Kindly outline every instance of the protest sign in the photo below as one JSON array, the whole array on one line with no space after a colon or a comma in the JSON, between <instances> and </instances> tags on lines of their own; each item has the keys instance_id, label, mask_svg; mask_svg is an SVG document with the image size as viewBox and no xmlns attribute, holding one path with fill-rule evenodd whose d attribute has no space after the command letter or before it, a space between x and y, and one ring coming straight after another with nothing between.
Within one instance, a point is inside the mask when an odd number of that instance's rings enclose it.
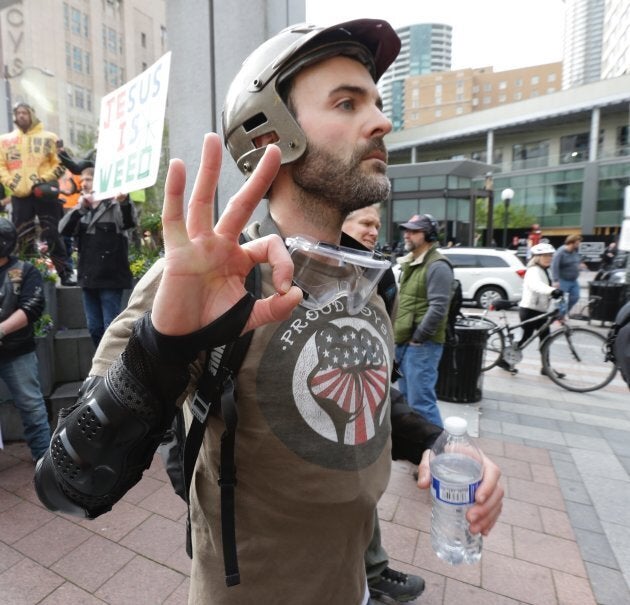
<instances>
[{"instance_id":1,"label":"protest sign","mask_svg":"<svg viewBox=\"0 0 630 605\"><path fill-rule=\"evenodd\" d=\"M171 55L170 51L142 73L103 98L101 103L94 184L96 199L103 199L151 186L156 182L158 173L169 77Z\"/></svg>"}]
</instances>

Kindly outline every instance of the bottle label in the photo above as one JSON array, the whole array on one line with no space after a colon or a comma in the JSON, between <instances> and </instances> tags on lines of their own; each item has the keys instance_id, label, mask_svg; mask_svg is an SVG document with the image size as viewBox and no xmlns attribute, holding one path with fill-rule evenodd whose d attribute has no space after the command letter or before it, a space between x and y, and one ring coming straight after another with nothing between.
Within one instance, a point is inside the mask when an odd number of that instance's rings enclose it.
<instances>
[{"instance_id":1,"label":"bottle label","mask_svg":"<svg viewBox=\"0 0 630 605\"><path fill-rule=\"evenodd\" d=\"M466 485L458 485L450 483L442 482L435 477L432 477L432 492L435 498L440 501L448 504L461 505L465 505L474 504L476 491L480 483L480 481Z\"/></svg>"}]
</instances>

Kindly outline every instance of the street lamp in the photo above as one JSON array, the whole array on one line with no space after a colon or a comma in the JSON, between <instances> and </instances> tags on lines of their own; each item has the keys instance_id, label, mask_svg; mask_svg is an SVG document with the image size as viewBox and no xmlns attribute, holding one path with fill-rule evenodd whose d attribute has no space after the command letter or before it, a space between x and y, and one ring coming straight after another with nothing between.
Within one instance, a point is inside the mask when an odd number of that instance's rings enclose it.
<instances>
[{"instance_id":1,"label":"street lamp","mask_svg":"<svg viewBox=\"0 0 630 605\"><path fill-rule=\"evenodd\" d=\"M503 247L507 249L507 237L509 214L509 209L510 203L514 196L514 190L510 188L505 188L501 194L501 198L504 204L504 216L503 239Z\"/></svg>"},{"instance_id":2,"label":"street lamp","mask_svg":"<svg viewBox=\"0 0 630 605\"><path fill-rule=\"evenodd\" d=\"M494 219L494 188L492 171L485 174L484 188L487 192L488 203L486 233L486 239L485 244L488 248L492 246L493 234L494 227L493 223Z\"/></svg>"},{"instance_id":3,"label":"street lamp","mask_svg":"<svg viewBox=\"0 0 630 605\"><path fill-rule=\"evenodd\" d=\"M12 116L12 94L10 80L22 76L26 71L33 70L38 72L48 77L54 77L55 75L53 72L47 69L36 66L26 66L17 72L12 74L9 73L8 67L4 64L3 75L5 82L5 97L7 116L7 130L11 130L11 125L13 121Z\"/></svg>"}]
</instances>

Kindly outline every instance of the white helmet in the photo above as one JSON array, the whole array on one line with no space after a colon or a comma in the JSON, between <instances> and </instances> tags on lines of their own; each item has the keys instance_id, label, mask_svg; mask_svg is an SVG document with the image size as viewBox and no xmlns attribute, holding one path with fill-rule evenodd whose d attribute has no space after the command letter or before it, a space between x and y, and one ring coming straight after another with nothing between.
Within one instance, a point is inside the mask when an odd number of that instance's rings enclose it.
<instances>
[{"instance_id":1,"label":"white helmet","mask_svg":"<svg viewBox=\"0 0 630 605\"><path fill-rule=\"evenodd\" d=\"M223 132L225 144L241 172L247 176L251 174L264 153L264 147L258 148L253 143L255 138L268 133L275 133L282 155L282 165L294 162L306 152L306 136L282 97L282 84L303 68L320 60L337 55L346 55L355 58L366 65L376 82L395 59L400 49L401 41L391 25L384 20L360 19L325 27L302 24L290 26L254 50L245 61L229 88L223 110Z\"/></svg>"},{"instance_id":2,"label":"white helmet","mask_svg":"<svg viewBox=\"0 0 630 605\"><path fill-rule=\"evenodd\" d=\"M555 252L555 248L551 244L547 243L540 243L533 246L530 251L532 256L547 254L552 254Z\"/></svg>"}]
</instances>

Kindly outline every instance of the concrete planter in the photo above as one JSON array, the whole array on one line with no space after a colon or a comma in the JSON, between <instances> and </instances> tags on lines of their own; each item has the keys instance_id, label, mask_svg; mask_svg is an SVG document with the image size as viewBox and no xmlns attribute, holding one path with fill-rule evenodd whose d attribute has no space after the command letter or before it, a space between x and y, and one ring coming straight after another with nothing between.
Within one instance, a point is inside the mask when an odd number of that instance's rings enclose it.
<instances>
[{"instance_id":1,"label":"concrete planter","mask_svg":"<svg viewBox=\"0 0 630 605\"><path fill-rule=\"evenodd\" d=\"M45 336L35 337L36 345L36 351L38 362L40 385L41 390L44 397L49 397L53 390L55 379L55 366L54 353L53 334L51 332Z\"/></svg>"}]
</instances>

